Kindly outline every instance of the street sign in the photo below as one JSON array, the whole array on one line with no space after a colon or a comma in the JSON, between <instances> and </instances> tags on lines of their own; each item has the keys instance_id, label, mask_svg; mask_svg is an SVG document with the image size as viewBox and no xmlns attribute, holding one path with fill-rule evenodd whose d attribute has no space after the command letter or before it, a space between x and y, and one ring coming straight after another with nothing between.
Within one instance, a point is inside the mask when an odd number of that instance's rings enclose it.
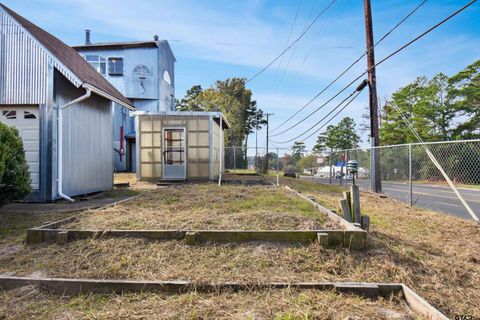
<instances>
[{"instance_id":1,"label":"street sign","mask_svg":"<svg viewBox=\"0 0 480 320\"><path fill-rule=\"evenodd\" d=\"M317 163L319 164L323 164L324 162L324 158L322 157L317 157Z\"/></svg>"}]
</instances>

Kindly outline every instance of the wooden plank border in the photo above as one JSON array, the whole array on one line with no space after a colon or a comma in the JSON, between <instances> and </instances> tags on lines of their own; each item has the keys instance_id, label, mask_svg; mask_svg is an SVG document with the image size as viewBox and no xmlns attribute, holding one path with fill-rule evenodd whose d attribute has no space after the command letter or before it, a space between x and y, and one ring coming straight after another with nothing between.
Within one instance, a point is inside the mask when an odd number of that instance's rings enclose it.
<instances>
[{"instance_id":1,"label":"wooden plank border","mask_svg":"<svg viewBox=\"0 0 480 320\"><path fill-rule=\"evenodd\" d=\"M185 240L187 244L193 245L206 242L227 243L239 243L256 241L277 242L303 244L308 244L319 240L324 245L333 246L341 246L355 250L361 250L365 248L366 244L366 233L362 232L339 230L89 230L67 229L48 229L32 228L27 231L27 244L37 244L45 242L55 242L63 244L69 241L80 240L91 238L141 238L151 240Z\"/></svg>"},{"instance_id":2,"label":"wooden plank border","mask_svg":"<svg viewBox=\"0 0 480 320\"><path fill-rule=\"evenodd\" d=\"M366 246L366 232L343 219L334 213L305 196L287 186L287 189L295 193L302 198L308 201L331 219L341 224L347 230L96 230L60 229L61 226L79 220L79 215L48 223L39 227L28 229L27 234L27 244L39 244L45 242L56 242L61 245L69 241L93 238L140 238L152 240L183 240L192 245L204 242L232 242L237 243L253 241L262 241L307 244L317 241L326 246L341 246L355 250L363 250ZM137 198L140 194L103 207L110 206Z\"/></svg>"},{"instance_id":3,"label":"wooden plank border","mask_svg":"<svg viewBox=\"0 0 480 320\"><path fill-rule=\"evenodd\" d=\"M321 212L325 214L332 220L338 223L344 227L347 231L365 232L364 230L356 226L352 223L349 222L340 216L323 206L317 202L311 199L305 195L293 189L288 186L285 186L286 189L294 193L301 198L309 202Z\"/></svg>"},{"instance_id":4,"label":"wooden plank border","mask_svg":"<svg viewBox=\"0 0 480 320\"><path fill-rule=\"evenodd\" d=\"M193 291L205 293L214 293L246 291L270 289L307 289L324 291L329 290L343 294L353 294L373 299L380 297L386 297L392 294L402 293L407 303L412 310L429 319L436 320L444 320L448 318L404 284L392 283L319 282L291 283L284 282L262 283L242 283L228 282L215 284L211 283L201 283L185 281L106 280L88 279L56 278L7 277L0 277L0 289L5 290L28 286L36 286L62 294L72 295L90 293L113 293L136 292L161 292L178 294Z\"/></svg>"}]
</instances>

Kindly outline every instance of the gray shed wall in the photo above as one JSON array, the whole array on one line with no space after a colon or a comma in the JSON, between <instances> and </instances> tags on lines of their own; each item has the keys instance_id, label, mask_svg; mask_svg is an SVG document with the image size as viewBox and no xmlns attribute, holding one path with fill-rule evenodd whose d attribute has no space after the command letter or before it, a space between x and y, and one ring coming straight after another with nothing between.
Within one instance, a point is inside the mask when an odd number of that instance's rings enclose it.
<instances>
[{"instance_id":1,"label":"gray shed wall","mask_svg":"<svg viewBox=\"0 0 480 320\"><path fill-rule=\"evenodd\" d=\"M67 108L63 111L63 193L72 196L100 191L111 190L113 183L113 111L112 102L93 93L88 99ZM55 86L55 106L61 106L85 94L85 90L75 87L59 73L55 72L54 80Z\"/></svg>"},{"instance_id":2,"label":"gray shed wall","mask_svg":"<svg viewBox=\"0 0 480 320\"><path fill-rule=\"evenodd\" d=\"M162 179L162 170L163 162L162 145L163 141L162 132L162 128L166 127L173 128L177 127L186 129L185 143L186 175L186 179L208 179L219 174L212 171L212 157L213 151L210 141L210 134L215 131L219 132L219 125L214 121L210 121L210 115L206 114L202 115L183 115L145 114L137 116L137 148L138 152L137 161L137 178L140 180ZM217 162L217 171L218 169L218 160Z\"/></svg>"},{"instance_id":3,"label":"gray shed wall","mask_svg":"<svg viewBox=\"0 0 480 320\"><path fill-rule=\"evenodd\" d=\"M49 64L54 66L65 76L78 86L80 85L77 79L61 64L57 61L30 34L5 12L0 7L0 104L24 104L35 105L48 103L48 86Z\"/></svg>"}]
</instances>

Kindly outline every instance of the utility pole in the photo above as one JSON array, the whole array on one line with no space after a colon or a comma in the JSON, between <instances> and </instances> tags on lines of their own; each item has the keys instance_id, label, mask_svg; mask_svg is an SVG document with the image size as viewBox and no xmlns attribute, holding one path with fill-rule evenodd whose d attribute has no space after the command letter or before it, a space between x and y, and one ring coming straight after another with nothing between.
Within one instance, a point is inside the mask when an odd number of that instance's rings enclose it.
<instances>
[{"instance_id":1,"label":"utility pole","mask_svg":"<svg viewBox=\"0 0 480 320\"><path fill-rule=\"evenodd\" d=\"M378 127L378 104L376 84L375 56L374 51L373 26L370 0L364 0L364 9L366 33L367 67L368 65L369 96L370 114L370 121L371 133L370 137L371 141L371 158L370 169L371 191L379 193L382 191L381 184L380 152L379 147L380 143Z\"/></svg>"},{"instance_id":2,"label":"utility pole","mask_svg":"<svg viewBox=\"0 0 480 320\"><path fill-rule=\"evenodd\" d=\"M269 155L268 157L269 149L269 116L271 115L275 115L272 113L266 113L266 151L265 160L264 173L268 173L269 163Z\"/></svg>"},{"instance_id":3,"label":"utility pole","mask_svg":"<svg viewBox=\"0 0 480 320\"><path fill-rule=\"evenodd\" d=\"M257 173L258 171L258 109L256 112L256 116L255 133L255 153L254 168Z\"/></svg>"}]
</instances>

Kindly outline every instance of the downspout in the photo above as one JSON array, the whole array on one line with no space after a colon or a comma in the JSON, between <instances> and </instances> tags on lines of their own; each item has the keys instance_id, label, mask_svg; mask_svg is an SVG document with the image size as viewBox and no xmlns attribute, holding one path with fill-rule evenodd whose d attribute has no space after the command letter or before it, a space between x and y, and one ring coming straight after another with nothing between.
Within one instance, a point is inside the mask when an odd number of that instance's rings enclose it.
<instances>
[{"instance_id":1,"label":"downspout","mask_svg":"<svg viewBox=\"0 0 480 320\"><path fill-rule=\"evenodd\" d=\"M87 90L85 94L57 108L57 161L57 192L60 197L71 202L74 202L74 200L68 196L64 194L62 189L63 183L63 110L72 105L80 102L87 99L91 96L91 89L83 87Z\"/></svg>"},{"instance_id":2,"label":"downspout","mask_svg":"<svg viewBox=\"0 0 480 320\"><path fill-rule=\"evenodd\" d=\"M222 177L223 153L223 143L224 145L223 129L222 124L223 126L223 118L222 113L219 114L220 130L220 141L219 160L219 175L218 186L221 186Z\"/></svg>"}]
</instances>

